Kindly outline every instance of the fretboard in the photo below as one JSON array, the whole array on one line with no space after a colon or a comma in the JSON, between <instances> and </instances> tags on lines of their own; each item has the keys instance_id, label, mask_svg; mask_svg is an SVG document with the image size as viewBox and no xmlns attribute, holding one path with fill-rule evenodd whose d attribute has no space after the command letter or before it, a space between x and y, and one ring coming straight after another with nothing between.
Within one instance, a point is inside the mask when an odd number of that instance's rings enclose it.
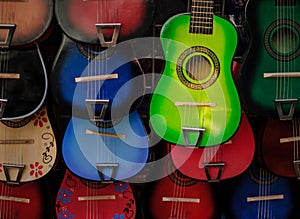
<instances>
[{"instance_id":1,"label":"fretboard","mask_svg":"<svg viewBox=\"0 0 300 219\"><path fill-rule=\"evenodd\" d=\"M213 19L214 9L213 11L214 1L212 0L192 0L191 10L190 29L190 33L201 34L212 34L213 28Z\"/></svg>"}]
</instances>

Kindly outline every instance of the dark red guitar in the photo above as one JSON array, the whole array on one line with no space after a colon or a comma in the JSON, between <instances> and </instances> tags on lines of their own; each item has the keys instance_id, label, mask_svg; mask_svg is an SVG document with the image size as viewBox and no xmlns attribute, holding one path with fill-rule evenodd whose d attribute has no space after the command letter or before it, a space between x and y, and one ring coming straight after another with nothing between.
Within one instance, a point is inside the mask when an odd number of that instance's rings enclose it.
<instances>
[{"instance_id":1,"label":"dark red guitar","mask_svg":"<svg viewBox=\"0 0 300 219\"><path fill-rule=\"evenodd\" d=\"M262 156L263 160L270 171L275 174L279 176L286 177L300 177L300 172L299 168L300 162L300 147L299 143L300 137L300 119L285 120L273 119L269 119L266 124L264 132L262 138L261 146Z\"/></svg>"},{"instance_id":2,"label":"dark red guitar","mask_svg":"<svg viewBox=\"0 0 300 219\"><path fill-rule=\"evenodd\" d=\"M44 188L41 183L41 181L33 181L28 183L20 185L9 185L5 183L0 182L0 219L32 219L51 218L47 211L46 207L49 202L49 197L44 196L46 195Z\"/></svg>"},{"instance_id":3,"label":"dark red guitar","mask_svg":"<svg viewBox=\"0 0 300 219\"><path fill-rule=\"evenodd\" d=\"M0 3L1 14L0 19L0 48L4 47L17 46L21 45L28 44L38 39L45 33L49 26L52 20L53 14L53 0L32 0L20 1L13 0L15 1L2 0Z\"/></svg>"},{"instance_id":4,"label":"dark red guitar","mask_svg":"<svg viewBox=\"0 0 300 219\"><path fill-rule=\"evenodd\" d=\"M73 218L84 219L82 218L97 219L101 218L106 219L114 218L117 219L131 219L135 218L136 210L136 205L134 195L130 185L125 182L103 183L96 181L86 181L74 175L67 169L63 180L58 192L56 200L56 212L57 218Z\"/></svg>"},{"instance_id":5,"label":"dark red guitar","mask_svg":"<svg viewBox=\"0 0 300 219\"><path fill-rule=\"evenodd\" d=\"M165 177L156 181L151 189L150 194L150 198L149 205L145 206L145 208L149 208L151 218L160 219L180 218L197 219L210 219L214 218L217 213L216 203L211 184L186 177L177 170L176 170L170 160L170 163L166 164L166 167L173 169L173 172Z\"/></svg>"},{"instance_id":6,"label":"dark red guitar","mask_svg":"<svg viewBox=\"0 0 300 219\"><path fill-rule=\"evenodd\" d=\"M102 46L109 46L110 43L115 43L119 41L132 38L132 37L143 36L150 27L154 18L154 10L155 6L153 0L93 0L55 0L55 12L59 24L65 33L71 38L76 41L94 44L99 44L99 39Z\"/></svg>"},{"instance_id":7,"label":"dark red guitar","mask_svg":"<svg viewBox=\"0 0 300 219\"><path fill-rule=\"evenodd\" d=\"M255 144L252 129L245 114L243 112L241 123L238 130L232 138L227 142L218 146L206 148L190 148L176 145L172 145L171 156L175 165L179 170L181 172L187 176L200 180L217 181L233 177L238 175L245 171L250 164L253 158L255 150Z\"/></svg>"}]
</instances>

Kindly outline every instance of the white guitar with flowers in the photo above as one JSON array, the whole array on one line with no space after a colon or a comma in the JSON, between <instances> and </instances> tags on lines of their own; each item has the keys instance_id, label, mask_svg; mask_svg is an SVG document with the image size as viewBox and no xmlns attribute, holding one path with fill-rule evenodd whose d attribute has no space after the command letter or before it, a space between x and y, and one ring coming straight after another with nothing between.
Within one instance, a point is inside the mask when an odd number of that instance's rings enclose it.
<instances>
[{"instance_id":1,"label":"white guitar with flowers","mask_svg":"<svg viewBox=\"0 0 300 219\"><path fill-rule=\"evenodd\" d=\"M46 107L43 107L33 115L24 119L16 120L4 120L0 121L0 180L13 184L18 184L22 182L32 181L40 178L48 173L53 167L55 163L57 154L56 140L48 116Z\"/></svg>"}]
</instances>

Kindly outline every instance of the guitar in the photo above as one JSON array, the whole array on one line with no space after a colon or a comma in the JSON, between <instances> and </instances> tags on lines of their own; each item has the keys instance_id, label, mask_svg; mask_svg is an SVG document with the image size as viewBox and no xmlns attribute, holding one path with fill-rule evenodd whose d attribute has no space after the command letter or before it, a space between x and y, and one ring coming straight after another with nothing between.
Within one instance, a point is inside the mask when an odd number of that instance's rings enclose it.
<instances>
[{"instance_id":1,"label":"guitar","mask_svg":"<svg viewBox=\"0 0 300 219\"><path fill-rule=\"evenodd\" d=\"M295 118L290 120L269 119L266 124L265 129L263 133L261 144L261 148L262 158L265 164L270 171L275 174L282 177L300 177L299 162L299 126L299 118Z\"/></svg>"},{"instance_id":2,"label":"guitar","mask_svg":"<svg viewBox=\"0 0 300 219\"><path fill-rule=\"evenodd\" d=\"M86 44L76 43L64 34L61 46L53 64L51 77L52 95L58 105L64 105L64 113L78 117L90 119L91 117L98 116L98 124L102 123L102 126L109 125L108 122L112 122L111 114L113 105L115 109L127 109L129 104L133 104L131 111L138 107L139 101L132 102L132 98L137 91L144 93L144 82L131 86L131 79L142 74L140 67L136 61L129 61L130 51L123 49L117 49L120 47L113 47L103 51L99 47ZM118 121L129 113L130 110L118 110L117 116L115 113L114 120Z\"/></svg>"},{"instance_id":3,"label":"guitar","mask_svg":"<svg viewBox=\"0 0 300 219\"><path fill-rule=\"evenodd\" d=\"M299 12L299 1L267 0L260 1L250 0L246 6L246 19L250 32L251 42L241 71L239 83L241 85L240 93L246 109L251 113L258 115L275 118L284 119L290 119L299 115L300 104L298 100L300 90L299 86L300 80L299 76L300 62L299 35L300 37ZM262 14L265 16L257 16Z\"/></svg>"},{"instance_id":4,"label":"guitar","mask_svg":"<svg viewBox=\"0 0 300 219\"><path fill-rule=\"evenodd\" d=\"M125 182L116 182L109 184L98 182L84 180L74 175L67 169L64 177L56 197L56 202L55 206L57 218L88 218L92 219L105 218L122 218L130 219L135 218L136 212L136 204L134 195L130 184Z\"/></svg>"},{"instance_id":5,"label":"guitar","mask_svg":"<svg viewBox=\"0 0 300 219\"><path fill-rule=\"evenodd\" d=\"M57 150L56 141L48 115L46 107L43 107L32 116L18 120L2 120L0 124L0 180L8 183L19 184L22 182L34 181L46 175L54 166L57 154Z\"/></svg>"},{"instance_id":6,"label":"guitar","mask_svg":"<svg viewBox=\"0 0 300 219\"><path fill-rule=\"evenodd\" d=\"M224 19L215 15L213 11L213 1L203 0L193 0L191 13L180 14L172 17L163 25L160 37L166 61L164 71L155 88L150 104L150 122L153 129L158 136L169 142L174 144L198 147L214 146L225 142L231 138L239 126L241 114L241 107L236 87L232 77L231 66L233 56L237 43L237 34L235 28L231 23Z\"/></svg>"},{"instance_id":7,"label":"guitar","mask_svg":"<svg viewBox=\"0 0 300 219\"><path fill-rule=\"evenodd\" d=\"M96 0L92 1L72 0L55 0L55 12L58 22L64 33L74 40L77 41L92 44L99 44L99 40L102 47L107 47L122 41L135 37L141 37L149 30L154 18L155 8L155 4L153 0L132 0L128 1L110 0Z\"/></svg>"},{"instance_id":8,"label":"guitar","mask_svg":"<svg viewBox=\"0 0 300 219\"><path fill-rule=\"evenodd\" d=\"M48 88L48 81L46 69L38 44L35 44L35 48L25 49L0 49L0 119L5 120L9 120L22 119L32 115L38 111L42 106L46 97Z\"/></svg>"},{"instance_id":9,"label":"guitar","mask_svg":"<svg viewBox=\"0 0 300 219\"><path fill-rule=\"evenodd\" d=\"M255 150L255 143L252 129L245 114L243 112L241 123L238 130L235 134L229 141L218 146L203 148L187 148L180 146L172 145L171 154L173 162L180 172L189 177L210 182L214 182L234 177L245 171L249 166L253 158Z\"/></svg>"},{"instance_id":10,"label":"guitar","mask_svg":"<svg viewBox=\"0 0 300 219\"><path fill-rule=\"evenodd\" d=\"M136 110L123 118L116 125L109 127L100 127L91 122L90 120L72 117L66 129L62 144L62 152L65 163L70 170L77 175L85 179L100 181L123 180L135 175L140 171L141 171L148 159L148 138L141 120Z\"/></svg>"},{"instance_id":11,"label":"guitar","mask_svg":"<svg viewBox=\"0 0 300 219\"><path fill-rule=\"evenodd\" d=\"M49 204L47 201L50 197L45 190L44 185L41 181L33 181L24 184L18 185L11 185L1 182L0 185L0 218L7 218L29 219L27 218L33 219L50 218L49 209L48 210Z\"/></svg>"},{"instance_id":12,"label":"guitar","mask_svg":"<svg viewBox=\"0 0 300 219\"><path fill-rule=\"evenodd\" d=\"M296 206L296 200L298 196L297 182L289 179L277 177L258 164L252 163L248 170L233 181L228 181L223 184L224 200L224 206L226 218L237 219L241 218L246 219L261 218L259 219L280 218L299 218L299 213Z\"/></svg>"},{"instance_id":13,"label":"guitar","mask_svg":"<svg viewBox=\"0 0 300 219\"><path fill-rule=\"evenodd\" d=\"M29 44L41 38L48 28L52 20L54 7L52 0L37 0L15 1L8 1L2 0L0 3L1 12L0 23L0 48L7 48L13 46L20 46Z\"/></svg>"},{"instance_id":14,"label":"guitar","mask_svg":"<svg viewBox=\"0 0 300 219\"><path fill-rule=\"evenodd\" d=\"M150 195L148 202L149 202L146 206L149 212L145 214L151 216L145 218L166 219L170 218L209 219L215 218L217 214L216 200L213 192L212 185L206 182L202 182L185 176L175 169L170 159L164 167L169 168L170 174L154 182L150 190Z\"/></svg>"}]
</instances>

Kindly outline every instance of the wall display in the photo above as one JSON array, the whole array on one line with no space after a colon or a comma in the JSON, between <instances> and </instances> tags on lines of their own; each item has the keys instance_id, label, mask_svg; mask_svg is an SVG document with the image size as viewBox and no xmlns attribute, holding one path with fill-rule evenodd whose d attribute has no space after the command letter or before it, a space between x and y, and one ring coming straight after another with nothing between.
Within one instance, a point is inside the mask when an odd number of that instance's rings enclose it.
<instances>
[{"instance_id":1,"label":"wall display","mask_svg":"<svg viewBox=\"0 0 300 219\"><path fill-rule=\"evenodd\" d=\"M7 219L126 219L193 219L245 219L261 218L300 219L300 212L297 207L299 193L298 118L298 64L300 27L298 23L299 7L297 0L244 0L215 1L205 0L0 0L0 218Z\"/></svg>"}]
</instances>

